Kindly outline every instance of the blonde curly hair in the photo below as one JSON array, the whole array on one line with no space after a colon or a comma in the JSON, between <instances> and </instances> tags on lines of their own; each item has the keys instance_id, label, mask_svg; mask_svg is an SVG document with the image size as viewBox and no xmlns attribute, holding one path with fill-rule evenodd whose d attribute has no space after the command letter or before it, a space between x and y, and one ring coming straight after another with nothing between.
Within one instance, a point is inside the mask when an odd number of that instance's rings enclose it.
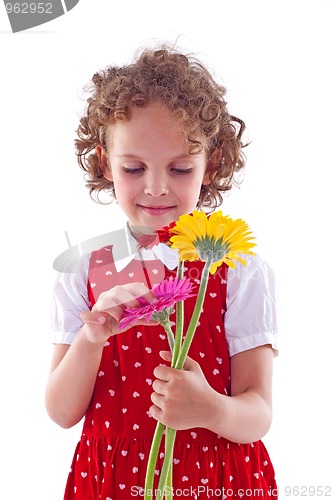
<instances>
[{"instance_id":1,"label":"blonde curly hair","mask_svg":"<svg viewBox=\"0 0 333 500\"><path fill-rule=\"evenodd\" d=\"M164 45L158 48L147 48L141 51L132 64L120 67L110 66L94 75L87 90L90 92L85 115L81 118L77 131L77 137L75 144L79 165L87 174L86 183L91 195L96 201L101 202L99 195L103 192L109 192L111 202L115 197L113 182L104 177L96 147L100 146L106 150L106 128L117 121L130 119L131 108L144 106L153 101L158 101L165 105L173 116L181 123L187 139L190 155L204 150L209 159L219 150L220 161L214 163L210 173L211 183L202 186L198 203L198 208L208 207L213 210L223 202L222 193L230 190L235 181L235 174L245 166L245 156L242 150L245 146L241 140L245 127L244 122L238 118L229 114L225 99L226 89L214 80L207 68L193 56L183 54Z\"/></svg>"}]
</instances>

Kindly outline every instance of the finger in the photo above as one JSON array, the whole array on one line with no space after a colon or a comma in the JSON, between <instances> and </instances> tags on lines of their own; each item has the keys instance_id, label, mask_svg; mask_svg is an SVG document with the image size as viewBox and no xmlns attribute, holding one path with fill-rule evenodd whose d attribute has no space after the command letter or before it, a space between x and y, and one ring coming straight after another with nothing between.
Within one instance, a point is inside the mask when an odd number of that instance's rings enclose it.
<instances>
[{"instance_id":1,"label":"finger","mask_svg":"<svg viewBox=\"0 0 333 500\"><path fill-rule=\"evenodd\" d=\"M131 292L127 290L122 287L116 287L111 291L101 293L97 301L92 310L95 311L101 311L106 312L117 319L119 321L123 314L125 308L139 307L139 303L136 298Z\"/></svg>"},{"instance_id":2,"label":"finger","mask_svg":"<svg viewBox=\"0 0 333 500\"><path fill-rule=\"evenodd\" d=\"M153 382L152 387L155 392L156 393L160 395L164 395L165 393L166 386L167 382L164 382L158 379L157 379Z\"/></svg>"},{"instance_id":3,"label":"finger","mask_svg":"<svg viewBox=\"0 0 333 500\"><path fill-rule=\"evenodd\" d=\"M135 299L139 297L146 300L147 302L152 303L156 302L158 300L154 293L145 285L144 284L139 282L134 282L136 283L132 283L124 285L124 288L131 294L132 294Z\"/></svg>"},{"instance_id":4,"label":"finger","mask_svg":"<svg viewBox=\"0 0 333 500\"><path fill-rule=\"evenodd\" d=\"M136 321L133 320L131 323L126 323L125 325L119 321L118 324L118 331L122 331L123 332L127 330L132 327L141 325L146 326L157 326L159 323L156 321L149 321L149 322L144 318L142 318ZM121 329L120 330L119 325L121 325Z\"/></svg>"},{"instance_id":5,"label":"finger","mask_svg":"<svg viewBox=\"0 0 333 500\"><path fill-rule=\"evenodd\" d=\"M141 283L132 283L121 286L117 286L108 291L101 293L93 309L94 310L107 312L118 320L119 322L122 317L123 313L126 308L136 308L142 305L138 299L141 298L150 303L155 302L157 299L153 293L144 285Z\"/></svg>"},{"instance_id":6,"label":"finger","mask_svg":"<svg viewBox=\"0 0 333 500\"><path fill-rule=\"evenodd\" d=\"M188 356L187 355L183 368L185 370L194 370L197 366L198 365L197 362ZM169 351L160 351L160 353L159 353L161 358L166 361L172 361L172 353Z\"/></svg>"},{"instance_id":7,"label":"finger","mask_svg":"<svg viewBox=\"0 0 333 500\"><path fill-rule=\"evenodd\" d=\"M158 366L155 368L153 373L156 378L163 381L163 382L167 382L169 381L171 376L174 369L166 366L161 365L163 366Z\"/></svg>"},{"instance_id":8,"label":"finger","mask_svg":"<svg viewBox=\"0 0 333 500\"><path fill-rule=\"evenodd\" d=\"M163 413L161 409L154 405L152 405L149 410L150 415L156 420L162 422L162 419Z\"/></svg>"},{"instance_id":9,"label":"finger","mask_svg":"<svg viewBox=\"0 0 333 500\"><path fill-rule=\"evenodd\" d=\"M86 324L95 325L100 325L105 323L106 319L105 314L103 314L99 312L95 312L87 310L86 311L82 311L81 316L82 321Z\"/></svg>"},{"instance_id":10,"label":"finger","mask_svg":"<svg viewBox=\"0 0 333 500\"><path fill-rule=\"evenodd\" d=\"M162 399L163 401L164 396L161 395L156 393L157 392L153 392L151 395L151 400L154 405L160 409L161 409L162 403Z\"/></svg>"},{"instance_id":11,"label":"finger","mask_svg":"<svg viewBox=\"0 0 333 500\"><path fill-rule=\"evenodd\" d=\"M158 321L152 321L154 320L147 321L147 320L143 318L139 320L134 324L137 325L154 326L160 325Z\"/></svg>"},{"instance_id":12,"label":"finger","mask_svg":"<svg viewBox=\"0 0 333 500\"><path fill-rule=\"evenodd\" d=\"M139 297L145 299L146 301L150 303L154 303L158 301L158 300L156 296L152 291L152 290L147 289L144 285L145 291L142 288L142 292L139 296L137 293L136 297Z\"/></svg>"},{"instance_id":13,"label":"finger","mask_svg":"<svg viewBox=\"0 0 333 500\"><path fill-rule=\"evenodd\" d=\"M193 359L188 356L187 356L185 360L185 362L183 368L186 371L195 371L199 368L199 364Z\"/></svg>"},{"instance_id":14,"label":"finger","mask_svg":"<svg viewBox=\"0 0 333 500\"><path fill-rule=\"evenodd\" d=\"M159 353L161 358L166 361L171 361L172 359L172 353L169 351L160 351L160 353Z\"/></svg>"}]
</instances>

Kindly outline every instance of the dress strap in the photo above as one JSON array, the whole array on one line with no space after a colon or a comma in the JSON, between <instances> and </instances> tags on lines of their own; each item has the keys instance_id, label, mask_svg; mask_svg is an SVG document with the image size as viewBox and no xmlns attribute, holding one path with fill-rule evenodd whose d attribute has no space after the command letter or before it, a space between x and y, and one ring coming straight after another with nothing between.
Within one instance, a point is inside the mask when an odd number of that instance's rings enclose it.
<instances>
[{"instance_id":1,"label":"dress strap","mask_svg":"<svg viewBox=\"0 0 333 500\"><path fill-rule=\"evenodd\" d=\"M88 272L88 278L87 289L89 299L93 307L101 292L111 288L113 284L112 276L115 276L116 272L112 251L113 245L109 245L92 252L90 258Z\"/></svg>"}]
</instances>

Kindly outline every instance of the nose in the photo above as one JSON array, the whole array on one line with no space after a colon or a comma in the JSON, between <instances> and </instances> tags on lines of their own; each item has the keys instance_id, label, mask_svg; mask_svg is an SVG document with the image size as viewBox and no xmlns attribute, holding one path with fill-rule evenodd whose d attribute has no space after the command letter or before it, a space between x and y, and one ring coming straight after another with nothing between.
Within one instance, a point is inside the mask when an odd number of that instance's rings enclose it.
<instances>
[{"instance_id":1,"label":"nose","mask_svg":"<svg viewBox=\"0 0 333 500\"><path fill-rule=\"evenodd\" d=\"M146 182L144 191L146 195L151 195L149 196L157 197L162 196L168 194L169 190L167 180L165 176L162 172L156 172L148 174L146 178Z\"/></svg>"}]
</instances>

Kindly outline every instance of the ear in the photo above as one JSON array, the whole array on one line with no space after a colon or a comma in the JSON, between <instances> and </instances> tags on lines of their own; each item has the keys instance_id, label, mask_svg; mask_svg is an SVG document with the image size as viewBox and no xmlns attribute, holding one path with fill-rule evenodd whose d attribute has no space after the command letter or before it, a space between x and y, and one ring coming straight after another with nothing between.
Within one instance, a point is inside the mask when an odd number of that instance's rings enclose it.
<instances>
[{"instance_id":1,"label":"ear","mask_svg":"<svg viewBox=\"0 0 333 500\"><path fill-rule=\"evenodd\" d=\"M220 149L215 149L208 160L207 165L206 171L202 182L202 185L209 185L214 177L215 177L216 172L214 172L221 159L222 154L222 150Z\"/></svg>"},{"instance_id":2,"label":"ear","mask_svg":"<svg viewBox=\"0 0 333 500\"><path fill-rule=\"evenodd\" d=\"M98 145L96 147L96 152L98 157L101 170L104 177L110 181L113 181L112 173L111 168L108 161L107 154L105 150L102 146Z\"/></svg>"}]
</instances>

